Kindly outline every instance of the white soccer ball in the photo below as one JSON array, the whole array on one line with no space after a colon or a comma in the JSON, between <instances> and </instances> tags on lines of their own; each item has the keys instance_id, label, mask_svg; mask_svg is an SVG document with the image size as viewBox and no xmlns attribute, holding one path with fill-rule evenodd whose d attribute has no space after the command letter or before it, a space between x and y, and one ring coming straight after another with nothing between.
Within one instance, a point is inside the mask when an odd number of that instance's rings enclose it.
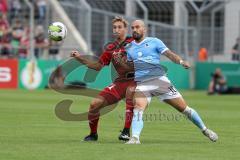
<instances>
[{"instance_id":1,"label":"white soccer ball","mask_svg":"<svg viewBox=\"0 0 240 160\"><path fill-rule=\"evenodd\" d=\"M65 25L63 23L59 22L56 22L52 23L50 26L49 24L48 31L49 39L53 40L54 41L61 41L66 37L67 33L67 29Z\"/></svg>"}]
</instances>

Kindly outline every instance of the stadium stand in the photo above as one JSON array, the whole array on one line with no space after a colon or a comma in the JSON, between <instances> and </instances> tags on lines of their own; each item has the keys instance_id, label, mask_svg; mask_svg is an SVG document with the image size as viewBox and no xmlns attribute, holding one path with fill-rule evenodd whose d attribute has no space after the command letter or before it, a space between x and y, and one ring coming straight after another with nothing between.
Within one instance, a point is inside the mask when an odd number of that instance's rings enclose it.
<instances>
[{"instance_id":1,"label":"stadium stand","mask_svg":"<svg viewBox=\"0 0 240 160\"><path fill-rule=\"evenodd\" d=\"M20 0L16 0L12 1L0 1L5 4L6 11L0 13L0 28L1 32L0 41L0 54L1 58L26 58L29 56L28 49L30 45L29 36L29 25L30 11L28 7L24 1ZM37 57L42 56L45 49L47 50L48 43L45 30L47 27L46 17L47 9L45 0L34 1L35 11L34 15L35 21L36 31L36 35L35 39L36 47L35 49ZM39 30L41 27L41 37L39 34ZM4 6L2 3L0 6ZM44 42L46 44L40 44Z\"/></svg>"}]
</instances>

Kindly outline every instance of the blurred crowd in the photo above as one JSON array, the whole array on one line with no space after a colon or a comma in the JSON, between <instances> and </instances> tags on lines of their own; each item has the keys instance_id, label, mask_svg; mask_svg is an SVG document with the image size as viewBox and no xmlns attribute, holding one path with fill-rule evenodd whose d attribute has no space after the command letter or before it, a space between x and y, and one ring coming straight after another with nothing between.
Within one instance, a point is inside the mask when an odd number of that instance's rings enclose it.
<instances>
[{"instance_id":1,"label":"blurred crowd","mask_svg":"<svg viewBox=\"0 0 240 160\"><path fill-rule=\"evenodd\" d=\"M0 58L26 58L30 56L29 50L30 46L30 36L29 19L30 13L29 9L26 5L23 0L0 0ZM58 53L58 49L60 44L51 41L47 38L46 25L46 12L47 4L46 0L30 0L34 5L35 14L34 47L35 45L34 53L36 58L41 58L46 52L49 58L55 58Z\"/></svg>"}]
</instances>

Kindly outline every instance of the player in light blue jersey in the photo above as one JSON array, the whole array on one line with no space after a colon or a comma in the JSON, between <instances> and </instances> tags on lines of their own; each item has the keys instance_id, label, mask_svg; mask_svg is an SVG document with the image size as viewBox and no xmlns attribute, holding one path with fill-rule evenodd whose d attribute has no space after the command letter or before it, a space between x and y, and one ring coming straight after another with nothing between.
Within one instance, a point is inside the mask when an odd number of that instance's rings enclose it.
<instances>
[{"instance_id":1,"label":"player in light blue jersey","mask_svg":"<svg viewBox=\"0 0 240 160\"><path fill-rule=\"evenodd\" d=\"M161 100L170 105L188 117L202 132L206 136L213 142L217 141L218 137L216 133L206 127L199 115L196 111L187 105L187 104L180 94L171 83L169 79L165 75L164 68L160 64L160 56L164 55L174 62L182 66L187 69L190 67L189 63L185 61L179 56L166 47L166 46L162 41L157 38L149 37L145 37L146 29L143 21L137 20L132 23L132 35L134 39L127 48L128 60L133 62L135 70L135 80L137 84L135 95L134 116L132 122L132 135L131 139L126 144L140 144L139 138L143 127L143 123L142 116L145 109L150 102L152 96L158 96L160 100Z\"/></svg>"}]
</instances>

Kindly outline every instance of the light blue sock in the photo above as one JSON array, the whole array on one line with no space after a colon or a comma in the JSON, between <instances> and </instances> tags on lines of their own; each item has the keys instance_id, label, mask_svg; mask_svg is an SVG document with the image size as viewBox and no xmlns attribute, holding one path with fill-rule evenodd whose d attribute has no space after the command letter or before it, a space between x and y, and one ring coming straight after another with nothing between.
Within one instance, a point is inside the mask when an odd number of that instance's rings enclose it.
<instances>
[{"instance_id":1,"label":"light blue sock","mask_svg":"<svg viewBox=\"0 0 240 160\"><path fill-rule=\"evenodd\" d=\"M199 128L203 131L207 128L206 127L201 118L195 110L187 106L183 112L182 113L187 116L189 120L190 120Z\"/></svg>"},{"instance_id":2,"label":"light blue sock","mask_svg":"<svg viewBox=\"0 0 240 160\"><path fill-rule=\"evenodd\" d=\"M143 121L142 117L143 113L143 110L137 109L135 108L133 111L132 127L132 137L135 137L139 139L139 137L141 133L143 126Z\"/></svg>"}]
</instances>

